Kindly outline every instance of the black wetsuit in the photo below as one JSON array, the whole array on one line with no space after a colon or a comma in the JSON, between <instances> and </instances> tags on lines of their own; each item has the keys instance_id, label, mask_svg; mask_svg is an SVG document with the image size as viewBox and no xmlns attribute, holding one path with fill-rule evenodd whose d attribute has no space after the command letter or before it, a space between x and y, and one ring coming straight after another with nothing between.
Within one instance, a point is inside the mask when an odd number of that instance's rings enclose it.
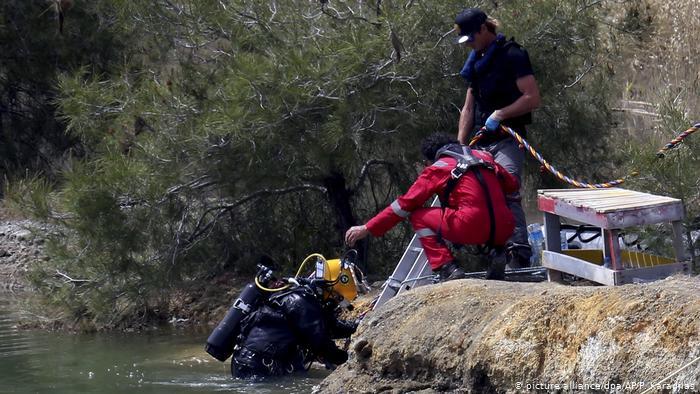
<instances>
[{"instance_id":1,"label":"black wetsuit","mask_svg":"<svg viewBox=\"0 0 700 394\"><path fill-rule=\"evenodd\" d=\"M305 286L301 286L274 294L260 307L243 321L242 335L232 357L232 374L236 377L245 378L281 375L307 369L306 366L315 359L321 359L328 365L339 365L348 360L347 352L337 347L333 339L348 338L355 330L356 324L338 320L333 308L325 307L311 289Z\"/></svg>"}]
</instances>

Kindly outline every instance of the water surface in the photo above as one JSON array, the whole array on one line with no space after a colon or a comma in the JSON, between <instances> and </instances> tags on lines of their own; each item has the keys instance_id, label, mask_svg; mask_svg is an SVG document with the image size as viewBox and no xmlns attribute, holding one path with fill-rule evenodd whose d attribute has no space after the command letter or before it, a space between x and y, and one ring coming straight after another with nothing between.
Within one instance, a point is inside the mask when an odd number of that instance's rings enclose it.
<instances>
[{"instance_id":1,"label":"water surface","mask_svg":"<svg viewBox=\"0 0 700 394\"><path fill-rule=\"evenodd\" d=\"M210 328L190 329L167 328L144 332L126 333L72 334L41 331L25 331L17 329L12 318L11 294L0 293L0 393L207 393L220 392L243 393L309 393L329 372L325 370L314 368L304 376L290 376L270 382L254 383L233 379L230 375L230 364L217 361L204 352L203 347Z\"/></svg>"}]
</instances>

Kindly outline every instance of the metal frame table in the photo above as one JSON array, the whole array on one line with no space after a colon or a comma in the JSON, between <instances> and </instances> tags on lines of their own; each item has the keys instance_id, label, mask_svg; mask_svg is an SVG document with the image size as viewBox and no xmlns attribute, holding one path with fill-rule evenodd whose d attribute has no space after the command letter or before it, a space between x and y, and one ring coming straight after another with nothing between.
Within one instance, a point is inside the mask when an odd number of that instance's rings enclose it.
<instances>
[{"instance_id":1,"label":"metal frame table","mask_svg":"<svg viewBox=\"0 0 700 394\"><path fill-rule=\"evenodd\" d=\"M548 269L548 277L550 281L562 281L562 273L567 273L599 283L607 285L616 285L657 280L678 272L691 273L690 260L686 258L682 238L681 220L685 217L681 200L617 188L609 189L552 189L538 190L538 209L544 213L545 236L545 249L542 256L542 265ZM619 235L622 228L669 222L673 229L673 244L675 259L660 257L638 252L624 251L620 248ZM600 255L599 261L591 262L591 252L561 251L560 216L601 228L604 241L604 249ZM640 261L644 261L644 267L641 266Z\"/></svg>"}]
</instances>

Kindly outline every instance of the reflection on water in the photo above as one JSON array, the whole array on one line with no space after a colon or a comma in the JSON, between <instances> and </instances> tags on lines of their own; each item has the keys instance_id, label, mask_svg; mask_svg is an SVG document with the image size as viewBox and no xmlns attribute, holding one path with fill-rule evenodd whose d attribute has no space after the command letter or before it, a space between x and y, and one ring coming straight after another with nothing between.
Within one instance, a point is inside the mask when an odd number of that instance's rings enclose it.
<instances>
[{"instance_id":1,"label":"reflection on water","mask_svg":"<svg viewBox=\"0 0 700 394\"><path fill-rule=\"evenodd\" d=\"M187 393L222 392L245 393L307 393L327 375L327 371L313 368L307 375L289 377L260 383L251 383L234 379L230 375L230 364L217 361L204 352L203 348L209 329L189 330L169 329L138 333L118 333L79 335L39 331L17 331L9 314L8 298L12 295L0 293L0 393Z\"/></svg>"}]
</instances>

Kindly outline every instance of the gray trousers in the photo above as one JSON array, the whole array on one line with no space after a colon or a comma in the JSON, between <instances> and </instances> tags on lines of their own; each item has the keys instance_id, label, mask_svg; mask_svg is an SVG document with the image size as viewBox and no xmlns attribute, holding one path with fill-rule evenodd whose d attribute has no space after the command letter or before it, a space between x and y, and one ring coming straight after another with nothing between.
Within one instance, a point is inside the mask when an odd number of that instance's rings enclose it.
<instances>
[{"instance_id":1,"label":"gray trousers","mask_svg":"<svg viewBox=\"0 0 700 394\"><path fill-rule=\"evenodd\" d=\"M522 263L514 262L510 264L512 268L516 268L529 265L529 259L532 253L528 242L527 225L523 208L521 202L521 194L518 192L506 195L507 204L514 217L515 223L514 232L508 242L524 246L518 247L513 250L519 257ZM478 147L494 155L494 160L514 176L521 182L525 156L524 151L520 149L516 140L512 138L505 138L505 139L483 146Z\"/></svg>"}]
</instances>

